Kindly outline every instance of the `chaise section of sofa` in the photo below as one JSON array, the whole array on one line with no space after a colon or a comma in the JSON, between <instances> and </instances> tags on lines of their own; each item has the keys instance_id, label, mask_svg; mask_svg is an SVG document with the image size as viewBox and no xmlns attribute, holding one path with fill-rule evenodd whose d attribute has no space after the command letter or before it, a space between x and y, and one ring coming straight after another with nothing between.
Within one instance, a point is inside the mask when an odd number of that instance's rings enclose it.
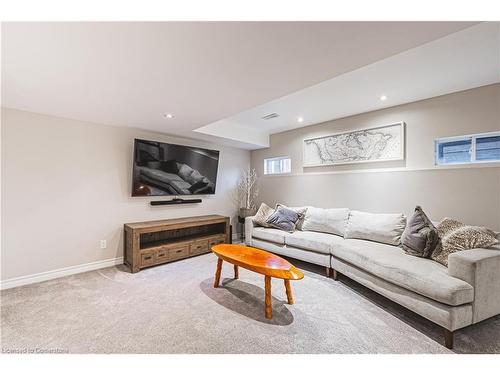
<instances>
[{"instance_id":1,"label":"chaise section of sofa","mask_svg":"<svg viewBox=\"0 0 500 375\"><path fill-rule=\"evenodd\" d=\"M407 255L399 246L362 239L347 238L329 233L298 230L290 234L276 229L255 226L251 217L247 217L245 223L245 241L247 245L259 248L326 267L329 276L331 266L335 280L339 272L350 278L439 325L445 329L445 345L450 349L453 345L453 332L493 316L500 314L500 245L487 249L475 249L458 252L450 255L447 268L433 260Z\"/></svg>"},{"instance_id":2,"label":"chaise section of sofa","mask_svg":"<svg viewBox=\"0 0 500 375\"><path fill-rule=\"evenodd\" d=\"M477 323L500 313L500 245L487 249L475 249L458 252L451 254L448 259L448 275L464 281L471 285L474 290L474 298L472 302L472 320L471 324ZM500 235L496 236L500 241Z\"/></svg>"},{"instance_id":3,"label":"chaise section of sofa","mask_svg":"<svg viewBox=\"0 0 500 375\"><path fill-rule=\"evenodd\" d=\"M474 298L474 288L467 282L449 275L446 267L430 259L416 257L407 255L400 247L363 240L346 239L340 244L332 249L332 259L339 259L346 263L362 269L371 274L408 290L449 306L457 306L472 302Z\"/></svg>"},{"instance_id":4,"label":"chaise section of sofa","mask_svg":"<svg viewBox=\"0 0 500 375\"><path fill-rule=\"evenodd\" d=\"M452 332L471 324L472 318L472 305L468 303L456 306L447 305L388 281L365 270L337 258L332 258L332 267L336 273L340 273L393 301L414 312L435 323L444 328L446 333Z\"/></svg>"}]
</instances>

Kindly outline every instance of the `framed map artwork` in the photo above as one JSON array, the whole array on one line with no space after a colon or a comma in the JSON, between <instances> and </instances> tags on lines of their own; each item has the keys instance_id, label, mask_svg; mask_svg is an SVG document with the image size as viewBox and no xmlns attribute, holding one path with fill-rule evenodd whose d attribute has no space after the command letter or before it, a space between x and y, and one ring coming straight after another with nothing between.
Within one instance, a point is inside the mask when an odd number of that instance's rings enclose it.
<instances>
[{"instance_id":1,"label":"framed map artwork","mask_svg":"<svg viewBox=\"0 0 500 375\"><path fill-rule=\"evenodd\" d=\"M399 160L404 160L404 147L405 145L404 126L403 122L371 128L362 129L309 139L303 140L303 167L311 167L332 165Z\"/></svg>"}]
</instances>

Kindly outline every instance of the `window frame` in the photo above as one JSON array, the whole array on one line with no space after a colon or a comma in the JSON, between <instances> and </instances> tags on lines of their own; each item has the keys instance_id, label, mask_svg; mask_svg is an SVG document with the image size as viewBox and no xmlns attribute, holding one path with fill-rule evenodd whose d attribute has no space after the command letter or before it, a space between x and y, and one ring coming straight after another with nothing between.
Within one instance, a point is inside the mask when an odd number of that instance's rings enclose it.
<instances>
[{"instance_id":1,"label":"window frame","mask_svg":"<svg viewBox=\"0 0 500 375\"><path fill-rule=\"evenodd\" d=\"M291 174L292 168L292 160L290 156L278 156L276 157L264 158L264 164L263 175L266 176L286 175L287 175ZM268 172L267 169L266 162L268 161L281 160L286 160L284 159L288 159L290 164L290 171L287 172L273 173Z\"/></svg>"},{"instance_id":2,"label":"window frame","mask_svg":"<svg viewBox=\"0 0 500 375\"><path fill-rule=\"evenodd\" d=\"M434 165L438 167L454 166L459 165L484 164L496 163L500 163L500 159L490 160L476 160L476 143L478 138L485 138L489 137L500 136L500 131L494 131L492 132L478 133L458 136L446 137L439 138L435 139L434 144ZM447 163L439 163L438 160L439 149L439 145L446 142L449 142L465 140L471 139L470 157L470 161L465 162Z\"/></svg>"}]
</instances>

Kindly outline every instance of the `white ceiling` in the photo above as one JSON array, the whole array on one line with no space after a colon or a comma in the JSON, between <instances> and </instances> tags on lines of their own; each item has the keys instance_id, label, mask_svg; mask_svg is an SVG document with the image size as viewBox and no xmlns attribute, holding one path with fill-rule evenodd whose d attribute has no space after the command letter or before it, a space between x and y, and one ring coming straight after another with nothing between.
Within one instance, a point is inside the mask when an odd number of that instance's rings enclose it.
<instances>
[{"instance_id":1,"label":"white ceiling","mask_svg":"<svg viewBox=\"0 0 500 375\"><path fill-rule=\"evenodd\" d=\"M500 82L500 23L483 23L426 44L390 57L280 98L279 98L196 130L210 134L223 134L227 137L237 140L247 140L253 142L255 148L269 146L269 135L288 130L366 112L495 83ZM263 121L262 117L271 113L278 113L279 117ZM382 95L388 98L384 101L379 100ZM299 117L303 119L301 123L297 121Z\"/></svg>"},{"instance_id":2,"label":"white ceiling","mask_svg":"<svg viewBox=\"0 0 500 375\"><path fill-rule=\"evenodd\" d=\"M298 108L307 121L303 125L330 119L343 113L352 114L374 109L367 98L340 101L330 96L332 87L355 88L358 94L369 88L377 97L377 85L371 83L377 70L370 70L371 64L474 25L468 22L232 22L139 22L135 23L2 23L2 106L98 123L140 128L187 137L213 140L245 148L256 148L265 145L269 133L295 127L296 123L285 118L298 116L289 109ZM398 95L411 99L413 86L431 85L430 96L440 92L439 83L413 81L412 85L399 88L395 78L418 73L400 66L394 64L385 68L385 87L389 100L383 105L395 105ZM284 115L270 127L260 121L260 115L276 111ZM209 124L220 127L215 136L193 131ZM338 76L343 86L331 86L329 82L304 90L303 89ZM321 105L311 106L310 98L320 92L325 89ZM473 74L481 76L469 84L487 81L482 70ZM366 72L351 81L345 79L357 71ZM414 69L416 65L409 54L404 62ZM468 46L458 60L471 57ZM167 112L175 113L174 119L168 120L161 116ZM445 71L461 71L445 65ZM332 113L323 109L334 107L338 109Z\"/></svg>"}]
</instances>

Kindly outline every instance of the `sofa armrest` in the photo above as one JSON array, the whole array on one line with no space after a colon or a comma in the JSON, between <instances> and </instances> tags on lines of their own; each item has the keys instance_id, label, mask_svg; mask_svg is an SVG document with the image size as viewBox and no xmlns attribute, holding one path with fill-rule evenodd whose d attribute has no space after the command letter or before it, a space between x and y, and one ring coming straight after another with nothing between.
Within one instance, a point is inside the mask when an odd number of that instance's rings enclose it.
<instances>
[{"instance_id":1,"label":"sofa armrest","mask_svg":"<svg viewBox=\"0 0 500 375\"><path fill-rule=\"evenodd\" d=\"M254 216L249 216L245 218L245 244L249 246L251 246L252 234L254 226L253 220Z\"/></svg>"},{"instance_id":2,"label":"sofa armrest","mask_svg":"<svg viewBox=\"0 0 500 375\"><path fill-rule=\"evenodd\" d=\"M471 249L450 254L448 258L448 273L452 276L465 281L474 287L473 314L473 324L500 313L500 250L492 249Z\"/></svg>"}]
</instances>

